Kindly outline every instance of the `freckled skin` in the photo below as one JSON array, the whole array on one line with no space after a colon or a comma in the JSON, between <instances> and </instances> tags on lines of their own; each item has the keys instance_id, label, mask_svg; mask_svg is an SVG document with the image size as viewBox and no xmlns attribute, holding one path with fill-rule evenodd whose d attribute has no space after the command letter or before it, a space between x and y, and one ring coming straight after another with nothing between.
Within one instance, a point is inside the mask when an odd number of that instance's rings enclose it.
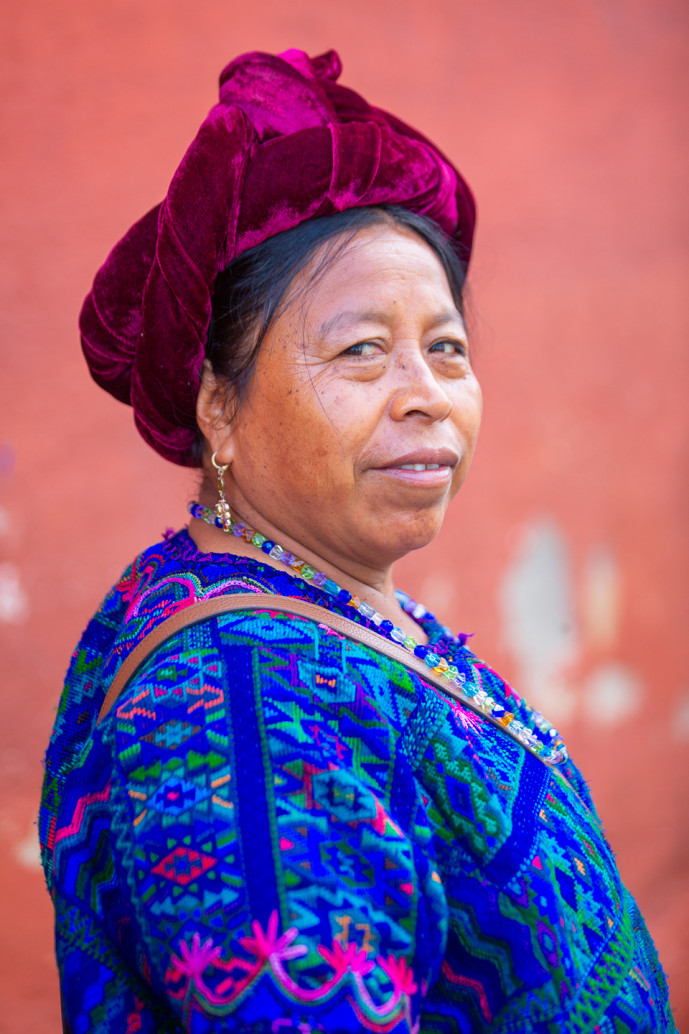
<instances>
[{"instance_id":1,"label":"freckled skin","mask_svg":"<svg viewBox=\"0 0 689 1034\"><path fill-rule=\"evenodd\" d=\"M199 424L207 440L208 456L217 450L219 461L230 465L225 478L229 506L246 521L398 620L401 613L394 596L390 567L397 559L431 541L439 531L447 506L465 479L474 451L481 415L481 392L469 360L466 330L454 306L444 271L431 249L411 231L381 226L362 231L321 277L303 293L299 290L309 278L308 267L293 283L294 301L271 326L259 353L253 376L233 423L218 417L219 388L207 369L199 398ZM455 459L438 474L403 474L390 468L396 459L422 449L448 449ZM195 520L189 529L202 550L233 550L255 556L255 549ZM211 494L203 500L212 505L216 499Z\"/></svg>"}]
</instances>

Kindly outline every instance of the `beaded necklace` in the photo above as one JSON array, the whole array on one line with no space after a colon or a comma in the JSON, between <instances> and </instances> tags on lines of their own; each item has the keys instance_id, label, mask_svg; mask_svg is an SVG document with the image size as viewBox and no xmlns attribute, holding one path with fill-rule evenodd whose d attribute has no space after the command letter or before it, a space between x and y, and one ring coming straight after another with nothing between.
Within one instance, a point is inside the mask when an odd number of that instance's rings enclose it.
<instances>
[{"instance_id":1,"label":"beaded necklace","mask_svg":"<svg viewBox=\"0 0 689 1034\"><path fill-rule=\"evenodd\" d=\"M342 588L333 580L256 530L226 514L221 518L214 509L195 502L190 502L188 508L192 516L246 541L272 558L278 560L302 579L316 586L340 603L352 607L376 627L377 631L407 649L420 659L436 674L447 680L473 708L491 717L524 746L550 764L561 764L568 756L565 745L558 732L543 715L522 701L522 707L532 724L530 729L503 705L497 702L475 683L467 680L464 674L428 646L421 644L357 596ZM402 608L418 622L434 620L434 615L399 589L395 591L396 597ZM451 629L442 626L443 635L452 636Z\"/></svg>"}]
</instances>

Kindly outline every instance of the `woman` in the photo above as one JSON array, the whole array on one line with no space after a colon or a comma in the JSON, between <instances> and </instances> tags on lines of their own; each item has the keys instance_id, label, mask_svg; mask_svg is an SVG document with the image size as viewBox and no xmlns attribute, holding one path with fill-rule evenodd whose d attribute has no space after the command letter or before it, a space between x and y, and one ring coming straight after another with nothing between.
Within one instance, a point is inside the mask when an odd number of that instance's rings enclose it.
<instances>
[{"instance_id":1,"label":"woman","mask_svg":"<svg viewBox=\"0 0 689 1034\"><path fill-rule=\"evenodd\" d=\"M473 200L461 177L425 138L338 85L339 61L333 52L312 60L293 50L281 56L246 54L222 73L220 98L174 176L165 202L131 229L100 271L82 314L83 348L95 379L131 405L141 433L163 457L204 468L199 501L192 502L190 526L138 556L89 625L73 657L48 754L41 821L44 866L54 902L65 1024L73 1031L581 1032L674 1031L662 971L640 914L621 882L585 785L555 730L422 606L393 588L394 561L432 540L471 463L482 409L461 307L474 223Z\"/></svg>"}]
</instances>

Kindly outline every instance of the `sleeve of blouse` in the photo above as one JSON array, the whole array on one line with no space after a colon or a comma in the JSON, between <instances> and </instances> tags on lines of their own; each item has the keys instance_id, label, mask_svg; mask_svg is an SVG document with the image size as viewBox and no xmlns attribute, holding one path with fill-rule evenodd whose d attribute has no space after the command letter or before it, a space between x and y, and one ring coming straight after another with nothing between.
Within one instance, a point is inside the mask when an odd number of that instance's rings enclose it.
<instances>
[{"instance_id":1,"label":"sleeve of blouse","mask_svg":"<svg viewBox=\"0 0 689 1034\"><path fill-rule=\"evenodd\" d=\"M589 811L595 818L599 826L602 828L602 823L591 794L591 791L581 771L573 760L569 758L562 767L563 774L579 797L582 802Z\"/></svg>"},{"instance_id":2,"label":"sleeve of blouse","mask_svg":"<svg viewBox=\"0 0 689 1034\"><path fill-rule=\"evenodd\" d=\"M121 872L114 843L111 798L118 781L108 752L104 750L99 730L84 743L79 760L65 780L60 797L52 852L53 864L52 894L55 911L55 946L59 973L63 1026L66 1034L114 1034L121 1031L142 1034L173 1034L179 1027L169 1007L152 993L147 977L148 968L142 944L130 921L126 904L128 893L126 874Z\"/></svg>"},{"instance_id":3,"label":"sleeve of blouse","mask_svg":"<svg viewBox=\"0 0 689 1034\"><path fill-rule=\"evenodd\" d=\"M251 643L236 635L230 643L215 619L185 630L155 652L97 731L112 760L111 831L115 863L129 890L130 920L141 944L152 993L172 1008L185 1032L268 1031L306 1027L341 1032L366 1030L400 1033L412 1030L420 1007L420 983L407 968L414 942L390 920L392 944L374 951L367 940L365 910L353 917L342 892L344 875L350 876L353 859L328 846L328 813L308 814L311 775L319 766L302 761L291 767L295 778L275 758L282 723L274 721L276 703L271 688L296 677L288 656L270 642ZM399 831L388 830L384 816L372 809L371 836L386 837L409 872L398 873L406 908L414 879L412 853ZM291 873L281 865L280 854L300 837L306 840L303 863L310 883L304 895L295 897ZM357 784L356 774L334 772L327 789L333 797L371 799L371 789ZM353 841L361 840L363 822L345 823ZM314 850L307 841L317 822L322 833ZM265 727L271 707L274 732L270 747ZM325 776L337 765L320 764ZM317 736L303 751L319 747ZM401 936L407 937L408 950L400 949ZM353 935L357 920L364 931Z\"/></svg>"},{"instance_id":4,"label":"sleeve of blouse","mask_svg":"<svg viewBox=\"0 0 689 1034\"><path fill-rule=\"evenodd\" d=\"M145 1034L173 1034L178 1029L171 1014L164 1018L151 1002L149 991L142 978L134 976L126 961L111 942L109 934L85 902L57 899L56 904L57 935L56 940L64 1029L67 1034L113 1034L117 1031Z\"/></svg>"}]
</instances>

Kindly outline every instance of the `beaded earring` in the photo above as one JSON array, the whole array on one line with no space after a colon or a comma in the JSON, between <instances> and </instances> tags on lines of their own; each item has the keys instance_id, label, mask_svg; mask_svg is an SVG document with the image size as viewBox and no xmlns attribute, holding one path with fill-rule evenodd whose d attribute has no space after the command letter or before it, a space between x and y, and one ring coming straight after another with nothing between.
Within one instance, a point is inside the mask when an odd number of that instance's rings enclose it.
<instances>
[{"instance_id":1,"label":"beaded earring","mask_svg":"<svg viewBox=\"0 0 689 1034\"><path fill-rule=\"evenodd\" d=\"M215 506L215 512L223 530L229 534L232 530L232 518L230 508L225 496L224 475L228 468L227 464L223 465L216 462L217 450L210 459L217 472L217 483L219 499Z\"/></svg>"}]
</instances>

